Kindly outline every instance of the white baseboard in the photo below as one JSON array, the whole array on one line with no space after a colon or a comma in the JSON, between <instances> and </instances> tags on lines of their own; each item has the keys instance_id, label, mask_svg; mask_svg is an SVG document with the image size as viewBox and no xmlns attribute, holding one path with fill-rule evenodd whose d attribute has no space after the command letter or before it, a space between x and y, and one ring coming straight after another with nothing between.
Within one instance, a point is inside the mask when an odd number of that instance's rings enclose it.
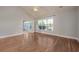
<instances>
[{"instance_id":1,"label":"white baseboard","mask_svg":"<svg viewBox=\"0 0 79 59\"><path fill-rule=\"evenodd\" d=\"M78 42L79 40L79 38L70 36L61 35L57 34L48 33L44 32L39 32L37 33L42 33L52 35L60 37L68 38L77 40Z\"/></svg>"},{"instance_id":2,"label":"white baseboard","mask_svg":"<svg viewBox=\"0 0 79 59\"><path fill-rule=\"evenodd\" d=\"M37 33L42 33L46 34L53 35L66 38L74 39L78 41L79 41L79 38L75 37L67 36L57 34L53 34L44 32L39 32ZM0 38L4 38L11 37L24 34L25 33L18 33L16 34L12 34L8 35L0 36Z\"/></svg>"},{"instance_id":3,"label":"white baseboard","mask_svg":"<svg viewBox=\"0 0 79 59\"><path fill-rule=\"evenodd\" d=\"M22 33L18 33L16 34L12 34L8 35L0 36L0 38L4 38L16 36L24 34Z\"/></svg>"},{"instance_id":4,"label":"white baseboard","mask_svg":"<svg viewBox=\"0 0 79 59\"><path fill-rule=\"evenodd\" d=\"M79 38L70 36L61 35L55 34L53 34L53 35L66 38L74 39L78 41L79 41Z\"/></svg>"},{"instance_id":5,"label":"white baseboard","mask_svg":"<svg viewBox=\"0 0 79 59\"><path fill-rule=\"evenodd\" d=\"M0 36L0 38L4 38L16 36L21 35L29 32L21 32L23 33L18 33L7 35ZM32 32L30 33L35 33L33 32Z\"/></svg>"}]
</instances>

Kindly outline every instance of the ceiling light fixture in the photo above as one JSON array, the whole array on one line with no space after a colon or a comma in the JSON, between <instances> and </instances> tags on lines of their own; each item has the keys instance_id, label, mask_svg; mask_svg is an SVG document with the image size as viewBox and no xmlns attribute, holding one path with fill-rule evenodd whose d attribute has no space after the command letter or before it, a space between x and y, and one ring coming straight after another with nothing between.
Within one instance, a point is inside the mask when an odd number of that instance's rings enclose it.
<instances>
[{"instance_id":1,"label":"ceiling light fixture","mask_svg":"<svg viewBox=\"0 0 79 59\"><path fill-rule=\"evenodd\" d=\"M37 8L33 8L33 11L38 11L38 9Z\"/></svg>"}]
</instances>

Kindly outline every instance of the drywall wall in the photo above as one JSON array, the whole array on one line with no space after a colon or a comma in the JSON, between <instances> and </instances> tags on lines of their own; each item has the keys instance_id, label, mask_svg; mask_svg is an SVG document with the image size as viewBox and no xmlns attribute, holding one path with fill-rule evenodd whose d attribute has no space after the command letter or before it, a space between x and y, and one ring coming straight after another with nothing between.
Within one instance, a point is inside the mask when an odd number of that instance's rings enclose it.
<instances>
[{"instance_id":1,"label":"drywall wall","mask_svg":"<svg viewBox=\"0 0 79 59\"><path fill-rule=\"evenodd\" d=\"M55 34L60 35L73 37L77 37L77 25L76 12L75 8L70 8L72 9L68 8L67 9L63 9L59 11L56 11L54 14L57 16L53 16L54 22L54 31L53 32L49 31L45 32L47 33L47 32L51 34ZM42 31L36 30L36 31L40 32L44 32Z\"/></svg>"},{"instance_id":2,"label":"drywall wall","mask_svg":"<svg viewBox=\"0 0 79 59\"><path fill-rule=\"evenodd\" d=\"M76 20L76 14L75 9L70 9L72 10L63 11L55 14L57 15L54 17L54 32L53 33L61 35L68 36L76 37L76 32L77 30L76 23L77 25Z\"/></svg>"},{"instance_id":3,"label":"drywall wall","mask_svg":"<svg viewBox=\"0 0 79 59\"><path fill-rule=\"evenodd\" d=\"M22 29L23 25L23 20L28 20L26 21L30 20L34 20L30 18L26 12L26 10L25 12L22 8L18 7L0 7L0 36L13 34L22 33L23 31L23 27ZM59 10L54 12L54 14L57 16L53 16L54 22L54 31L53 32L49 31L45 32L48 33L46 32L53 34L61 35L75 37L79 37L78 34L79 36L79 25L78 21L79 23L79 19L77 15L78 14L79 16L79 8L78 8L77 12L75 8L70 8L68 7L67 9ZM35 31L42 32L38 30L37 29L36 25L35 27L34 24L37 25L36 23L37 21L36 19L33 23L33 31Z\"/></svg>"},{"instance_id":4,"label":"drywall wall","mask_svg":"<svg viewBox=\"0 0 79 59\"><path fill-rule=\"evenodd\" d=\"M24 13L20 7L16 7L4 6L6 7L2 6L4 7L0 7L0 36L7 35L16 34L24 32L23 31L23 27L22 29L23 25L23 20L27 20L31 18L29 17L28 16L25 12Z\"/></svg>"},{"instance_id":5,"label":"drywall wall","mask_svg":"<svg viewBox=\"0 0 79 59\"><path fill-rule=\"evenodd\" d=\"M76 10L77 14L77 36L79 39L79 7L77 7L77 12Z\"/></svg>"}]
</instances>

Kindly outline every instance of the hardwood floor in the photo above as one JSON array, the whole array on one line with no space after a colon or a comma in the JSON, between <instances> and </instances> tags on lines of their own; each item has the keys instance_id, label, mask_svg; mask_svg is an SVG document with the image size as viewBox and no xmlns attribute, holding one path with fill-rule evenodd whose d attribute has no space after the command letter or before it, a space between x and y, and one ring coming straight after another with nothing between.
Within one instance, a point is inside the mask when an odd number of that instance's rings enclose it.
<instances>
[{"instance_id":1,"label":"hardwood floor","mask_svg":"<svg viewBox=\"0 0 79 59\"><path fill-rule=\"evenodd\" d=\"M36 33L29 33L17 36L11 37L0 39L0 51L3 52L75 52L79 51L79 42L78 42L75 40L67 38L60 37L54 36L49 35L35 32Z\"/></svg>"}]
</instances>

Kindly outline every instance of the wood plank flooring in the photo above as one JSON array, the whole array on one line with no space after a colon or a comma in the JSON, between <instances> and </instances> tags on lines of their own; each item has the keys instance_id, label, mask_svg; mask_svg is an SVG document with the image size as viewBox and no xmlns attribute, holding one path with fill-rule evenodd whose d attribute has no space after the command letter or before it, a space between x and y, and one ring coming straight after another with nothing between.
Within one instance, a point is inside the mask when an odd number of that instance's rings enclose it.
<instances>
[{"instance_id":1,"label":"wood plank flooring","mask_svg":"<svg viewBox=\"0 0 79 59\"><path fill-rule=\"evenodd\" d=\"M78 52L79 50L79 42L75 40L67 38L60 37L54 36L49 35L35 32L36 33L29 33L17 36L5 38L0 39L0 52Z\"/></svg>"}]
</instances>

